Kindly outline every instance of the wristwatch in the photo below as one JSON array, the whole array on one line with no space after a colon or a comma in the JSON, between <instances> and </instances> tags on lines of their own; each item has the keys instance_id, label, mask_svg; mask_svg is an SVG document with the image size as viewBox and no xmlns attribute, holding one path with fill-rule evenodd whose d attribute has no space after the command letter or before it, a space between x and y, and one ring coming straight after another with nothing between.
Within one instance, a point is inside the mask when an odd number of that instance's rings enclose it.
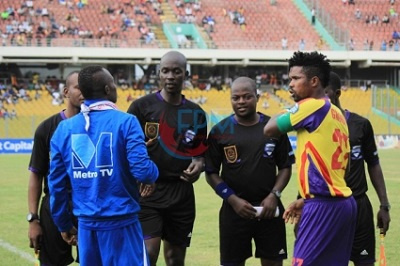
<instances>
[{"instance_id":1,"label":"wristwatch","mask_svg":"<svg viewBox=\"0 0 400 266\"><path fill-rule=\"evenodd\" d=\"M389 204L385 204L387 205L380 205L380 209L387 211L390 211L391 207L391 205Z\"/></svg>"},{"instance_id":2,"label":"wristwatch","mask_svg":"<svg viewBox=\"0 0 400 266\"><path fill-rule=\"evenodd\" d=\"M276 189L272 190L271 189L271 193L275 195L278 199L281 198L281 192L278 190L274 190Z\"/></svg>"},{"instance_id":3,"label":"wristwatch","mask_svg":"<svg viewBox=\"0 0 400 266\"><path fill-rule=\"evenodd\" d=\"M26 217L26 220L30 223L34 221L35 220L39 220L39 218L38 214L30 213L28 213Z\"/></svg>"}]
</instances>

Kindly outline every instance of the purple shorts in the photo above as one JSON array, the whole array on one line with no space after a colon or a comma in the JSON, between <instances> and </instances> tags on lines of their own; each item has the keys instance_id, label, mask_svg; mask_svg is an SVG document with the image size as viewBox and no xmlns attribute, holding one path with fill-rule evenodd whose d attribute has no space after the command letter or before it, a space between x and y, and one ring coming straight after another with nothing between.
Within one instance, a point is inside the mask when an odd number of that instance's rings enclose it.
<instances>
[{"instance_id":1,"label":"purple shorts","mask_svg":"<svg viewBox=\"0 0 400 266\"><path fill-rule=\"evenodd\" d=\"M319 266L321 265L328 266L348 265L351 253L356 224L357 210L356 202L352 196L348 198L320 198L306 199L301 218L298 230L297 238L295 242L292 266L308 266L312 265Z\"/></svg>"}]
</instances>

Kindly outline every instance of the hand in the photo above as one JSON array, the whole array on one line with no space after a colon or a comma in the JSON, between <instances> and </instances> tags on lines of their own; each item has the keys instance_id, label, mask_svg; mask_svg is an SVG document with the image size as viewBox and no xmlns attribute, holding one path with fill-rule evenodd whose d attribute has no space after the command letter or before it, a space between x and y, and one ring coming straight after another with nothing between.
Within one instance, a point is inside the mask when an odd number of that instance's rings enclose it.
<instances>
[{"instance_id":1,"label":"hand","mask_svg":"<svg viewBox=\"0 0 400 266\"><path fill-rule=\"evenodd\" d=\"M271 192L260 204L263 208L262 212L260 214L257 218L260 219L271 219L275 217L276 207L277 209L278 204L278 200L275 195L274 196Z\"/></svg>"},{"instance_id":2,"label":"hand","mask_svg":"<svg viewBox=\"0 0 400 266\"><path fill-rule=\"evenodd\" d=\"M283 220L284 218L286 223L288 223L290 221L291 224L297 224L299 221L301 217L302 211L304 204L304 200L302 199L298 199L290 204L286 209L283 215Z\"/></svg>"},{"instance_id":3,"label":"hand","mask_svg":"<svg viewBox=\"0 0 400 266\"><path fill-rule=\"evenodd\" d=\"M386 235L386 233L389 229L389 225L391 218L390 220L390 215L388 211L380 209L377 214L377 227L381 229L380 231L385 235Z\"/></svg>"},{"instance_id":4,"label":"hand","mask_svg":"<svg viewBox=\"0 0 400 266\"><path fill-rule=\"evenodd\" d=\"M29 237L30 245L29 243L30 248L34 248L34 252L36 253L40 250L41 246L40 246L42 238L42 234L43 234L41 226L39 220L35 220L30 223L29 224L28 239Z\"/></svg>"},{"instance_id":5,"label":"hand","mask_svg":"<svg viewBox=\"0 0 400 266\"><path fill-rule=\"evenodd\" d=\"M151 184L145 184L141 183L140 186L139 190L141 198L142 197L147 197L151 195L155 190L156 185L155 183Z\"/></svg>"},{"instance_id":6,"label":"hand","mask_svg":"<svg viewBox=\"0 0 400 266\"><path fill-rule=\"evenodd\" d=\"M155 143L155 141L158 139L150 139L145 143L147 148L149 146L150 146Z\"/></svg>"},{"instance_id":7,"label":"hand","mask_svg":"<svg viewBox=\"0 0 400 266\"><path fill-rule=\"evenodd\" d=\"M250 203L243 199L235 195L231 195L228 199L228 202L232 207L237 214L241 217L245 219L252 219L256 218L256 211Z\"/></svg>"},{"instance_id":8,"label":"hand","mask_svg":"<svg viewBox=\"0 0 400 266\"><path fill-rule=\"evenodd\" d=\"M199 178L201 173L203 170L203 161L201 160L193 160L187 169L183 171L183 172L180 178L185 181L188 182L192 183L196 182Z\"/></svg>"},{"instance_id":9,"label":"hand","mask_svg":"<svg viewBox=\"0 0 400 266\"><path fill-rule=\"evenodd\" d=\"M68 243L69 245L73 245L76 246L77 244L77 229L74 227L73 227L67 232L61 232L61 235L64 241Z\"/></svg>"}]
</instances>

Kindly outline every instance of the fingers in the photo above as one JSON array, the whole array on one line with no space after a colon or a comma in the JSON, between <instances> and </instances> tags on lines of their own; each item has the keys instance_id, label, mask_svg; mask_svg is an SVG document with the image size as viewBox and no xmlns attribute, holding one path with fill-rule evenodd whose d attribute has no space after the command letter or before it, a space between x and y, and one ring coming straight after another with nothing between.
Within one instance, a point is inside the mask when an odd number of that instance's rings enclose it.
<instances>
[{"instance_id":1,"label":"fingers","mask_svg":"<svg viewBox=\"0 0 400 266\"><path fill-rule=\"evenodd\" d=\"M283 215L283 219L285 220L285 223L291 222L289 223L293 224L297 224L299 221L301 217L301 215L293 212L289 211L286 210Z\"/></svg>"},{"instance_id":2,"label":"fingers","mask_svg":"<svg viewBox=\"0 0 400 266\"><path fill-rule=\"evenodd\" d=\"M140 194L142 197L146 197L152 194L153 190L153 186L151 185L147 185L141 184L141 190Z\"/></svg>"},{"instance_id":3,"label":"fingers","mask_svg":"<svg viewBox=\"0 0 400 266\"><path fill-rule=\"evenodd\" d=\"M152 145L155 141L157 139L150 139L146 142L146 146L148 146Z\"/></svg>"},{"instance_id":4,"label":"fingers","mask_svg":"<svg viewBox=\"0 0 400 266\"><path fill-rule=\"evenodd\" d=\"M30 239L29 247L32 248L34 248L34 250L36 253L39 249L40 251L39 239Z\"/></svg>"},{"instance_id":5,"label":"fingers","mask_svg":"<svg viewBox=\"0 0 400 266\"><path fill-rule=\"evenodd\" d=\"M181 176L179 177L183 180L187 182L193 183L198 180L198 179L200 175L195 171L189 172L188 170L184 170Z\"/></svg>"}]
</instances>

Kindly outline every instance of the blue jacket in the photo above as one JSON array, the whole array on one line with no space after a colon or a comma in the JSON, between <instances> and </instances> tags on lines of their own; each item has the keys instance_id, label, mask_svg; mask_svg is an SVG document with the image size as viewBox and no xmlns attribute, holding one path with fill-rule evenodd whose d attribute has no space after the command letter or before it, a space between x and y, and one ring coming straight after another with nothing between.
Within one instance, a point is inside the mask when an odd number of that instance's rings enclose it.
<instances>
[{"instance_id":1,"label":"blue jacket","mask_svg":"<svg viewBox=\"0 0 400 266\"><path fill-rule=\"evenodd\" d=\"M138 201L139 197L138 182L145 183L154 183L158 177L159 172L156 166L150 159L147 152L143 133L136 116L112 109L113 110L90 111L90 125L88 131L85 130L85 119L82 113L60 123L51 140L51 154L50 173L48 177L50 193L50 203L52 215L55 223L61 232L68 232L72 227L71 213L68 206L69 202L67 183L71 182L72 192L73 214L81 221L86 221L90 224L103 221L117 220L126 217L135 217L140 209Z\"/></svg>"}]
</instances>

